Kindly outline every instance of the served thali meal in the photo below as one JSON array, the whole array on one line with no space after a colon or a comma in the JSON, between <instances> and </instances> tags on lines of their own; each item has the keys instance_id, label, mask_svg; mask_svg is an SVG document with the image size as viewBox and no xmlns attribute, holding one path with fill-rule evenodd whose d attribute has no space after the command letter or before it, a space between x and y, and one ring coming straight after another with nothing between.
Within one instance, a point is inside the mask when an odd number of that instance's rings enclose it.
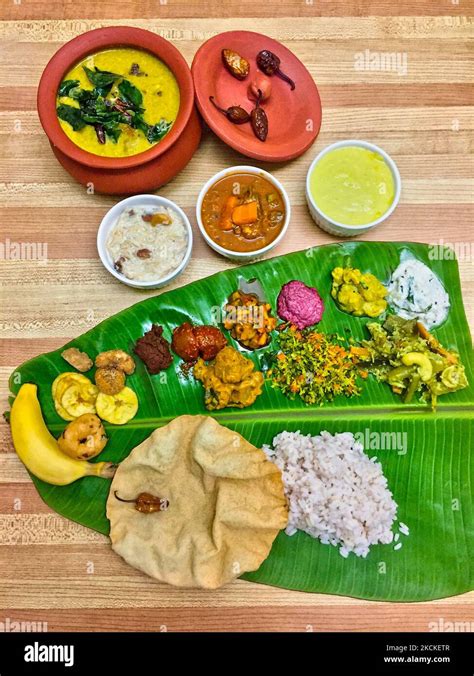
<instances>
[{"instance_id":1,"label":"served thali meal","mask_svg":"<svg viewBox=\"0 0 474 676\"><path fill-rule=\"evenodd\" d=\"M113 476L111 489L101 489L101 510L107 509L112 546L130 565L172 585L216 588L271 561L272 542L288 537L287 554L301 535L346 557L369 561L373 551L385 547L396 554L412 546L414 535L406 540L414 516L400 505L400 487L391 472L385 473L386 459L375 456L369 443L352 432L353 417L317 417L322 406L337 413L344 406L352 406L356 416L363 415L359 400L377 390L388 412L397 406L432 414L444 399L469 386L466 365L455 348L445 344L422 321L448 321L454 306L441 278L413 253L419 245L396 246L399 256L383 276L366 268L349 253L342 257L331 244L332 258L301 279L291 278L276 286L267 281L278 277L240 275L230 294L211 282L200 322L190 311L187 320L170 324L164 301L161 313L147 312L147 321L128 325L131 347L116 330L112 333L119 346L93 350L80 341L58 352L62 363L48 385L29 382L20 387L11 410L12 435L17 453L34 477L63 488L93 475L102 487ZM391 294L405 276L411 285L410 308L420 307L420 317L404 318ZM302 426L290 427L282 421L294 406L300 413ZM128 432L117 456L115 429L122 427ZM434 301L441 303L439 313L426 303L428 277ZM262 426L257 447L251 440L253 425ZM54 437L43 419L42 408L50 424L55 410ZM232 430L241 415L243 435ZM271 270L267 262L255 265L256 270ZM169 395L171 408L160 408ZM302 253L301 261L313 260Z\"/></svg>"},{"instance_id":2,"label":"served thali meal","mask_svg":"<svg viewBox=\"0 0 474 676\"><path fill-rule=\"evenodd\" d=\"M180 102L179 87L171 70L159 59L147 51L125 47L101 50L76 64L64 77L57 92L57 114L62 128L68 137L79 147L97 155L109 157L128 157L142 152L157 144L169 131L178 114Z\"/></svg>"},{"instance_id":3,"label":"served thali meal","mask_svg":"<svg viewBox=\"0 0 474 676\"><path fill-rule=\"evenodd\" d=\"M151 282L165 278L178 268L184 260L188 246L188 234L184 221L178 212L165 206L151 208L147 206L134 206L133 208L125 209L110 230L106 242L106 251L116 271L128 279L143 282Z\"/></svg>"},{"instance_id":4,"label":"served thali meal","mask_svg":"<svg viewBox=\"0 0 474 676\"><path fill-rule=\"evenodd\" d=\"M231 173L218 180L209 189L202 200L201 219L206 232L215 243L227 250L238 252L249 252L259 250L271 243L278 237L285 222L286 209L283 197L277 187L262 174L246 173Z\"/></svg>"},{"instance_id":5,"label":"served thali meal","mask_svg":"<svg viewBox=\"0 0 474 676\"><path fill-rule=\"evenodd\" d=\"M455 262L431 260L425 245L352 242L323 246L224 272L162 295L151 297L107 320L61 349L26 363L12 377L11 429L14 446L42 496L60 513L109 535L113 549L129 564L160 581L176 586L215 589L241 576L299 589L399 600L427 600L439 592L420 582L419 567L441 525L453 551L451 563L436 561L433 578L469 556L458 549L463 526L451 504L466 492L450 445L466 419L474 374ZM105 157L129 157L153 147L164 138L177 118L181 100L177 81L167 65L147 51L124 46L99 50L73 66L60 82L56 111L65 134L79 147ZM234 40L210 55L219 63L205 100L214 121L252 141L254 147L270 148L278 137L278 120L270 114L278 91L285 98L290 118L295 97L304 97L305 68L275 40L253 49L234 31ZM222 170L201 189L196 208L198 225L205 241L223 255L252 259L276 245L285 234L290 218L290 201L281 183L259 168L244 166ZM369 143L342 142L320 154L308 171L307 202L345 237L379 222L393 210L401 192L398 171L386 153ZM168 281L187 264L193 237L187 216L174 202L143 195L127 206L116 205L98 239L99 255L111 274L133 287ZM466 591L465 577L460 583L449 580L439 593Z\"/></svg>"}]
</instances>

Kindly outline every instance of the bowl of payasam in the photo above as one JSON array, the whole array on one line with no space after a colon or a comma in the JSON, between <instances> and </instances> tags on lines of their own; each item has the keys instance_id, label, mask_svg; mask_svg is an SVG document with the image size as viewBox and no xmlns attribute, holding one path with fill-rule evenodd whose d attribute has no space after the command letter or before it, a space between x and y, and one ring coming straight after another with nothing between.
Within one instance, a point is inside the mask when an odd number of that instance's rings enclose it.
<instances>
[{"instance_id":1,"label":"bowl of payasam","mask_svg":"<svg viewBox=\"0 0 474 676\"><path fill-rule=\"evenodd\" d=\"M381 224L392 214L398 204L401 193L401 179L397 166L391 157L381 148L368 142L356 140L348 140L335 143L322 150L312 163L307 173L306 186L306 199L311 215L318 226L333 235L347 237L357 236Z\"/></svg>"},{"instance_id":2,"label":"bowl of payasam","mask_svg":"<svg viewBox=\"0 0 474 676\"><path fill-rule=\"evenodd\" d=\"M46 66L39 84L37 105L41 123L59 163L79 182L98 192L113 194L128 194L151 191L166 183L184 168L196 150L201 136L201 127L194 105L194 87L189 67L180 52L168 41L149 31L126 27L109 27L90 31L75 38L59 49Z\"/></svg>"}]
</instances>

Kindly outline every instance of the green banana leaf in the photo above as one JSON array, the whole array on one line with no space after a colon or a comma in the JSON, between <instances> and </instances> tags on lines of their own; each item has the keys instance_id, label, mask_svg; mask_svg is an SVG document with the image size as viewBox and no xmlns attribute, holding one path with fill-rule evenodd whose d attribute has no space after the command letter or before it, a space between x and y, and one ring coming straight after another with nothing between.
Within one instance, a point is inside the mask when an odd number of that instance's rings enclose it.
<instances>
[{"instance_id":1,"label":"green banana leaf","mask_svg":"<svg viewBox=\"0 0 474 676\"><path fill-rule=\"evenodd\" d=\"M363 435L368 456L377 455L399 508L398 519L410 527L409 537L401 536L402 548L395 552L393 544L373 546L367 558L342 557L335 546L325 545L301 532L291 536L280 533L269 556L259 570L243 577L249 580L297 590L346 595L360 598L399 601L422 601L461 593L473 589L473 475L472 450L474 383L472 343L463 305L457 264L450 249L439 249L435 261L428 245L404 243L348 242L323 246L226 271L141 302L125 310L70 343L93 356L106 349L121 348L131 351L133 344L154 322L162 325L169 340L174 327L187 320L197 323L212 323L231 292L237 288L239 277L259 279L273 308L282 284L294 278L316 287L327 305L319 330L364 339L368 318L355 318L340 311L330 297L331 269L350 260L351 264L387 282L405 250L435 270L450 295L451 309L446 322L434 332L442 344L459 352L470 384L466 389L440 398L436 414L418 400L407 406L386 385L369 376L359 397L348 399L340 397L322 407L307 407L299 400L289 400L267 382L264 391L252 407L243 410L225 409L212 414L220 423L234 429L257 446L270 442L282 429L317 434L324 430L333 433L347 431ZM136 391L140 404L136 417L124 427L105 425L110 440L99 460L121 461L155 429L181 414L205 414L202 384L181 374L176 356L173 365L163 374L150 376L138 358L136 371L126 382ZM65 517L105 534L109 531L105 507L110 481L90 476L64 487L52 486L32 477L39 493L48 505ZM66 424L55 411L51 395L51 383L58 374L70 369L61 357L62 348L26 362L13 373L9 384L13 395L25 381L37 383L44 418L53 435L58 436ZM374 449L374 439L384 438L382 433L400 435L397 450ZM250 355L258 366L262 351Z\"/></svg>"}]
</instances>

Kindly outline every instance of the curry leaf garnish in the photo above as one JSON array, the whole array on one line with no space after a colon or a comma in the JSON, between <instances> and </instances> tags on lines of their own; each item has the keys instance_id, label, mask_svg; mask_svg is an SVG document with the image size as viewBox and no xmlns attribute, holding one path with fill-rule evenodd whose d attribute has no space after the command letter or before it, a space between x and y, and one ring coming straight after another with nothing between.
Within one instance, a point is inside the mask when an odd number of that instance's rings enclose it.
<instances>
[{"instance_id":1,"label":"curry leaf garnish","mask_svg":"<svg viewBox=\"0 0 474 676\"><path fill-rule=\"evenodd\" d=\"M93 91L93 95L96 97L101 96L105 98L110 92L112 88L113 84L113 82L110 83L106 85L96 86Z\"/></svg>"},{"instance_id":2,"label":"curry leaf garnish","mask_svg":"<svg viewBox=\"0 0 474 676\"><path fill-rule=\"evenodd\" d=\"M119 83L118 88L122 100L132 105L134 109L139 109L143 101L143 96L139 89L126 79L124 79Z\"/></svg>"},{"instance_id":3,"label":"curry leaf garnish","mask_svg":"<svg viewBox=\"0 0 474 676\"><path fill-rule=\"evenodd\" d=\"M69 92L68 96L84 104L89 101L94 97L93 91L89 90L85 90L78 86L71 89Z\"/></svg>"},{"instance_id":4,"label":"curry leaf garnish","mask_svg":"<svg viewBox=\"0 0 474 676\"><path fill-rule=\"evenodd\" d=\"M79 80L64 80L60 85L58 91L58 96L61 97L70 96L71 90L77 88L79 84Z\"/></svg>"},{"instance_id":5,"label":"curry leaf garnish","mask_svg":"<svg viewBox=\"0 0 474 676\"><path fill-rule=\"evenodd\" d=\"M103 126L106 133L107 137L110 137L113 142L116 143L122 132L121 128L117 124L113 122L109 122L104 124Z\"/></svg>"},{"instance_id":6,"label":"curry leaf garnish","mask_svg":"<svg viewBox=\"0 0 474 676\"><path fill-rule=\"evenodd\" d=\"M171 123L166 121L165 119L161 119L160 121L154 125L149 126L148 130L146 135L149 142L154 143L162 139L167 133L171 127Z\"/></svg>"},{"instance_id":7,"label":"curry leaf garnish","mask_svg":"<svg viewBox=\"0 0 474 676\"><path fill-rule=\"evenodd\" d=\"M139 129L144 133L150 143L155 143L163 138L169 130L172 124L163 119L154 125L149 125L140 114L136 114L131 122L132 127Z\"/></svg>"},{"instance_id":8,"label":"curry leaf garnish","mask_svg":"<svg viewBox=\"0 0 474 676\"><path fill-rule=\"evenodd\" d=\"M60 104L57 108L57 114L60 119L69 123L72 127L74 131L78 131L82 129L86 124L82 117L82 113L80 108L75 107L65 104Z\"/></svg>"},{"instance_id":9,"label":"curry leaf garnish","mask_svg":"<svg viewBox=\"0 0 474 676\"><path fill-rule=\"evenodd\" d=\"M146 137L147 135L149 126L145 121L141 115L142 114L135 114L132 119L131 122L131 126L134 128L141 130L144 134Z\"/></svg>"},{"instance_id":10,"label":"curry leaf garnish","mask_svg":"<svg viewBox=\"0 0 474 676\"><path fill-rule=\"evenodd\" d=\"M113 84L116 80L121 79L122 76L108 71L103 71L95 67L95 70L92 70L85 66L82 66L90 82L96 87L105 87Z\"/></svg>"},{"instance_id":11,"label":"curry leaf garnish","mask_svg":"<svg viewBox=\"0 0 474 676\"><path fill-rule=\"evenodd\" d=\"M87 125L94 127L98 141L103 145L108 137L112 142L116 143L122 132L121 125L127 125L142 132L150 144L154 144L163 138L171 127L172 123L162 119L154 125L148 124L143 117L145 110L142 106L143 100L142 92L123 76L110 72L97 69L93 70L84 66L83 68L90 82L94 85L93 89L84 89L79 86L79 80L64 80L58 90L58 97L67 96L78 102L79 108L65 104L58 104L57 113L60 119L69 123L74 131L79 131Z\"/></svg>"}]
</instances>

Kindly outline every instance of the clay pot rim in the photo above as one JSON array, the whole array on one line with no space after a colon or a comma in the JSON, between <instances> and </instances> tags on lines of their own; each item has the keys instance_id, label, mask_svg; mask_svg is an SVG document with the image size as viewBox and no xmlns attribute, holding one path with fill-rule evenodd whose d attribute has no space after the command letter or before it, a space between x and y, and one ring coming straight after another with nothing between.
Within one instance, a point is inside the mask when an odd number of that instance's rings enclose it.
<instances>
[{"instance_id":1,"label":"clay pot rim","mask_svg":"<svg viewBox=\"0 0 474 676\"><path fill-rule=\"evenodd\" d=\"M177 48L167 40L147 30L124 26L116 26L91 30L80 35L63 45L53 56L48 63L41 77L38 89L37 100L38 113L43 128L51 143L69 158L82 164L94 168L111 170L135 167L151 161L164 154L178 139L189 121L194 103L194 86L191 73L186 61ZM131 47L152 53L168 66L177 80L180 92L180 106L177 117L172 127L164 139L148 150L133 156L117 158L103 157L87 151L77 146L62 130L56 112L56 98L59 85L67 71L76 63L90 54L101 50L120 46Z\"/></svg>"}]
</instances>

